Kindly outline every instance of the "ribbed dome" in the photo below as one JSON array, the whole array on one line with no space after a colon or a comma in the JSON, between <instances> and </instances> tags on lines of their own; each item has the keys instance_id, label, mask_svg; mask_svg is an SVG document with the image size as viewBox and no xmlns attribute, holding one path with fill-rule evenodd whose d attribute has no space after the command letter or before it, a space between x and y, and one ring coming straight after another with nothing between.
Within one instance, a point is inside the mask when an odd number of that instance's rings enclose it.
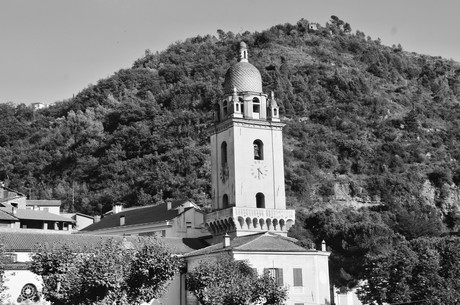
<instances>
[{"instance_id":1,"label":"ribbed dome","mask_svg":"<svg viewBox=\"0 0 460 305\"><path fill-rule=\"evenodd\" d=\"M237 90L237 92L244 92L249 91L253 92L262 93L262 80L261 75L257 68L248 62L240 61L229 68L225 76L224 87L224 93L232 93L234 86Z\"/></svg>"}]
</instances>

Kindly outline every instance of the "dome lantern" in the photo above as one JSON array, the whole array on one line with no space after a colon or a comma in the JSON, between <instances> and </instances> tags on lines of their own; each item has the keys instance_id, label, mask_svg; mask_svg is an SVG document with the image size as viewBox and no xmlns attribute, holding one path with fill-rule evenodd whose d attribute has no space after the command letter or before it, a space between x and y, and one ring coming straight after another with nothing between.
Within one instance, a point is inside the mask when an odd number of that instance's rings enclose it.
<instances>
[{"instance_id":1,"label":"dome lantern","mask_svg":"<svg viewBox=\"0 0 460 305\"><path fill-rule=\"evenodd\" d=\"M240 44L239 61L228 69L225 75L224 88L225 94L233 94L233 89L236 88L238 93L249 93L262 94L262 80L261 75L259 71L255 66L248 62L248 52L246 43L242 42Z\"/></svg>"}]
</instances>

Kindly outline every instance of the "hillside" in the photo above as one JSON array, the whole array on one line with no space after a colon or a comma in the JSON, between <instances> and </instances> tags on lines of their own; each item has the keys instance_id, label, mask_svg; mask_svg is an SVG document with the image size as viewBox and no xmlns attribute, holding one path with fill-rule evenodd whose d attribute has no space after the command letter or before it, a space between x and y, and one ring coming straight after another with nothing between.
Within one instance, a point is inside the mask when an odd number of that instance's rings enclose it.
<instances>
[{"instance_id":1,"label":"hillside","mask_svg":"<svg viewBox=\"0 0 460 305\"><path fill-rule=\"evenodd\" d=\"M2 104L0 147L1 156L0 179L35 198L57 197L64 200L66 207L90 213L100 212L116 202L132 205L179 197L191 197L198 201L209 195L208 146L203 130L210 122L212 105L222 93L221 86L226 69L235 61L236 48L240 40L247 41L251 54L250 60L262 73L265 92L275 91L287 126L285 130L286 177L290 205L308 207L342 200L369 203L414 199L420 196L428 179L438 192L457 181L456 163L460 153L457 147L460 83L460 66L452 61L403 51L401 46L386 47L357 30L354 34L346 23L332 19L330 23L316 30L308 30L308 21L302 19L296 24L277 25L261 33L235 34L218 30L218 36L195 37L174 44L161 53L153 54L149 51L134 63L132 68L118 71L112 76L84 89L75 97L34 113L23 105ZM439 206L443 204L441 194L434 199ZM70 202L71 193L75 193L74 206Z\"/></svg>"},{"instance_id":2,"label":"hillside","mask_svg":"<svg viewBox=\"0 0 460 305\"><path fill-rule=\"evenodd\" d=\"M460 168L457 161L460 157L460 65L454 61L405 51L401 46L388 47L358 31L353 32L349 24L333 16L328 24L312 30L304 18L295 24L278 25L262 32L237 34L217 30L217 36L194 37L171 45L165 50L155 54L147 50L145 56L135 61L132 68L121 70L81 91L77 96L36 112L24 105L0 104L0 180L35 199L61 199L66 210L94 214L105 213L115 202L128 206L152 204L171 198L190 198L203 205L210 203L210 177L209 142L204 130L212 121L212 107L221 95L225 71L235 62L239 42L243 40L249 45L250 61L261 71L265 93L275 92L285 126L284 139L286 188L289 206L297 209L299 222L291 233L307 245L324 239L333 247L332 268L342 269L336 284L352 286L359 270L353 270L356 260L371 252L377 253L401 238L408 240L423 236L438 236L443 233L457 230L460 223L459 201Z\"/></svg>"}]
</instances>

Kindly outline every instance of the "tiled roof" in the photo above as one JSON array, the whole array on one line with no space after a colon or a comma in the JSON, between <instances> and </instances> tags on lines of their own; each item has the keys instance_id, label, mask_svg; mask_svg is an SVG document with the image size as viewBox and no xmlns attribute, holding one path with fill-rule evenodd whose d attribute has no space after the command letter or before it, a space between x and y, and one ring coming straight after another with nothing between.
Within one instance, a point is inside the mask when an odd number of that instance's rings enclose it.
<instances>
[{"instance_id":1,"label":"tiled roof","mask_svg":"<svg viewBox=\"0 0 460 305\"><path fill-rule=\"evenodd\" d=\"M76 215L90 219L93 219L94 217L89 215L78 212L73 212L75 213L60 213L61 216L68 218L72 218Z\"/></svg>"},{"instance_id":2,"label":"tiled roof","mask_svg":"<svg viewBox=\"0 0 460 305\"><path fill-rule=\"evenodd\" d=\"M23 209L16 209L16 214L12 215L12 210L9 208L0 208L0 211L6 212L8 214L17 218L17 219L32 220L48 221L65 222L74 222L74 221L68 218L58 215L44 211L38 211Z\"/></svg>"},{"instance_id":3,"label":"tiled roof","mask_svg":"<svg viewBox=\"0 0 460 305\"><path fill-rule=\"evenodd\" d=\"M81 231L93 231L117 227L120 227L120 216L125 216L125 221L124 226L135 225L147 223L151 223L171 220L175 218L179 215L179 211L177 208L189 200L179 200L177 201L173 201L171 205L171 209L167 210L167 203L160 204L155 206L137 207L133 209L126 209L116 214L108 215L103 218L98 222L94 223L89 226L82 229Z\"/></svg>"},{"instance_id":4,"label":"tiled roof","mask_svg":"<svg viewBox=\"0 0 460 305\"><path fill-rule=\"evenodd\" d=\"M16 196L14 197L21 196L19 197L24 197L25 195L17 191L5 186L0 186L0 190L3 189L4 191L8 191L10 193L15 193Z\"/></svg>"},{"instance_id":5,"label":"tiled roof","mask_svg":"<svg viewBox=\"0 0 460 305\"><path fill-rule=\"evenodd\" d=\"M244 236L237 237L232 239L229 247L224 248L222 242L208 247L191 252L185 255L184 257L204 255L222 252L238 251L247 252L316 252L316 250L308 250L296 244L296 240L292 238L286 237L276 234L267 232L263 233L260 233Z\"/></svg>"},{"instance_id":6,"label":"tiled roof","mask_svg":"<svg viewBox=\"0 0 460 305\"><path fill-rule=\"evenodd\" d=\"M13 222L18 221L18 218L15 217L4 211L3 212L0 208L0 220L6 221L10 221Z\"/></svg>"},{"instance_id":7,"label":"tiled roof","mask_svg":"<svg viewBox=\"0 0 460 305\"><path fill-rule=\"evenodd\" d=\"M248 91L262 93L262 80L261 75L259 71L256 67L251 64L247 62L238 62L230 67L227 71L225 75L224 88L224 93L232 93L235 87L238 92L244 92Z\"/></svg>"},{"instance_id":8,"label":"tiled roof","mask_svg":"<svg viewBox=\"0 0 460 305\"><path fill-rule=\"evenodd\" d=\"M139 238L132 236L125 237L121 236L105 236L76 234L55 234L33 233L25 233L15 231L17 232L0 232L0 240L4 243L6 252L32 252L36 250L39 245L65 243L77 250L93 247L108 239L121 240L128 242L138 242ZM179 254L183 254L194 250L185 244L182 238L159 238L159 241L163 243L172 253Z\"/></svg>"},{"instance_id":9,"label":"tiled roof","mask_svg":"<svg viewBox=\"0 0 460 305\"><path fill-rule=\"evenodd\" d=\"M61 206L61 200L26 200L26 206Z\"/></svg>"}]
</instances>

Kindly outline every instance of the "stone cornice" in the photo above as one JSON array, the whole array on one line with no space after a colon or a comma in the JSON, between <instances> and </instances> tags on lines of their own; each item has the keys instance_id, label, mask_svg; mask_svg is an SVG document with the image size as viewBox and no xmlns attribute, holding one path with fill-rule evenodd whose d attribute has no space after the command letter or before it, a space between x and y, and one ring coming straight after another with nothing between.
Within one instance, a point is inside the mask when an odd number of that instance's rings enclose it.
<instances>
[{"instance_id":1,"label":"stone cornice","mask_svg":"<svg viewBox=\"0 0 460 305\"><path fill-rule=\"evenodd\" d=\"M266 129L281 130L285 125L284 123L265 120L261 120L241 118L229 118L210 127L205 131L209 135L215 134L236 126L242 126L257 129Z\"/></svg>"}]
</instances>

